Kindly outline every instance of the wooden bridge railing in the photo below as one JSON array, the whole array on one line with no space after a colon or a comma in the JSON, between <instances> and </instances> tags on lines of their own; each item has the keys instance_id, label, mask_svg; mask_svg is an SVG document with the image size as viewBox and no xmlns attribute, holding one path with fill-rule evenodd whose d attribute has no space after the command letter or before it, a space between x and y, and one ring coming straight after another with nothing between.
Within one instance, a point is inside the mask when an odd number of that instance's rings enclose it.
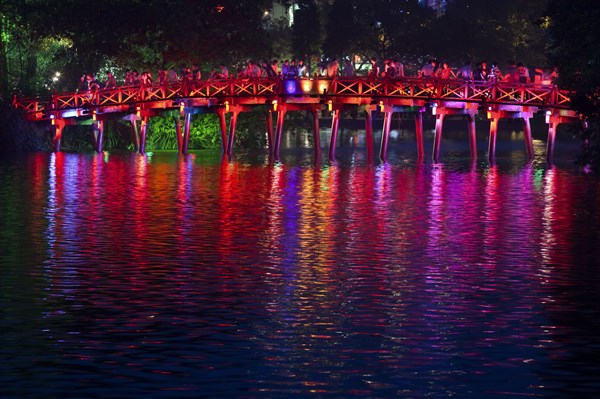
<instances>
[{"instance_id":1,"label":"wooden bridge railing","mask_svg":"<svg viewBox=\"0 0 600 399\"><path fill-rule=\"evenodd\" d=\"M193 82L163 86L124 86L87 92L58 93L49 98L14 98L12 105L28 114L74 109L88 107L107 107L155 101L175 100L187 98L224 98L263 97L267 100L283 96L311 95L331 98L342 97L369 97L374 98L426 100L508 104L567 109L571 106L571 97L569 92L550 85L480 82L476 81L468 82L460 80L444 80L421 78L386 79L359 77L337 77L339 78L275 79L268 78L213 80Z\"/></svg>"}]
</instances>

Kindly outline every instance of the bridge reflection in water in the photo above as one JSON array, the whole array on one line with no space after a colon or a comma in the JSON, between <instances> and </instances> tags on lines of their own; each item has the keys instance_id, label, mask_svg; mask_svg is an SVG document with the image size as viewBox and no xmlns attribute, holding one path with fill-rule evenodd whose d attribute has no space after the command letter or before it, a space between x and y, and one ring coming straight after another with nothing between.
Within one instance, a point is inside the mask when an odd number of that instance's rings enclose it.
<instances>
[{"instance_id":1,"label":"bridge reflection in water","mask_svg":"<svg viewBox=\"0 0 600 399\"><path fill-rule=\"evenodd\" d=\"M279 164L222 161L209 164L204 157L158 153L142 156L131 154L33 153L6 167L0 162L0 201L5 209L0 220L2 294L0 387L4 397L105 397L109 390L113 397L189 397L272 397L277 398L452 397L595 397L599 362L589 351L599 347L598 324L600 292L597 237L600 218L600 183L586 176L537 163L514 166L463 163L439 165L345 165L342 152L338 164L304 168L291 161Z\"/></svg>"},{"instance_id":2,"label":"bridge reflection in water","mask_svg":"<svg viewBox=\"0 0 600 399\"><path fill-rule=\"evenodd\" d=\"M467 116L468 122L471 156L476 158L475 116L482 112L490 121L488 155L490 162L494 162L499 119L505 118L519 118L523 120L527 157L534 158L530 121L535 113L544 113L548 127L546 158L551 161L558 124L580 120L571 106L570 92L548 85L413 78L389 79L353 77L347 78L274 79L270 78L213 80L158 86L129 86L85 92L55 94L50 98L14 98L13 105L23 110L28 118L35 121L50 120L54 127L54 150L59 152L62 132L65 126L91 119L95 150L102 152L104 123L107 118L123 118L131 122L136 152L145 153L146 134L149 118L169 110L179 110L179 115L174 120L179 151L184 154L188 153L192 115L199 113L214 113L218 115L223 153L232 156L238 114L258 109L265 113L269 152L276 159L280 159L280 149L286 112L302 111L311 113L315 156L320 158L319 111L331 113L332 121L328 157L335 158L340 112L346 110L354 110L364 113L367 154L371 160L374 151L373 128L373 112L380 112L384 114L379 156L386 161L391 121L394 113L414 114L416 147L419 159L424 157L423 130L423 114L430 111L436 119L433 159L439 161L444 118L455 115Z\"/></svg>"}]
</instances>

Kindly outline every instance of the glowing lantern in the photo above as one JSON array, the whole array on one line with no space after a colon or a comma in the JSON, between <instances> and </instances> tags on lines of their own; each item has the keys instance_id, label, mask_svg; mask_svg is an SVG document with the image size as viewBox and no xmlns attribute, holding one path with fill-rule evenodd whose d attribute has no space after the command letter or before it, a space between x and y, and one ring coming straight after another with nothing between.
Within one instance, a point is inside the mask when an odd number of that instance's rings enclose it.
<instances>
[{"instance_id":1,"label":"glowing lantern","mask_svg":"<svg viewBox=\"0 0 600 399\"><path fill-rule=\"evenodd\" d=\"M310 80L304 80L302 83L302 90L304 93L308 93L310 92L312 88L312 84Z\"/></svg>"},{"instance_id":2,"label":"glowing lantern","mask_svg":"<svg viewBox=\"0 0 600 399\"><path fill-rule=\"evenodd\" d=\"M328 100L327 107L328 111L330 111L331 112L333 108L332 105L332 100Z\"/></svg>"},{"instance_id":3,"label":"glowing lantern","mask_svg":"<svg viewBox=\"0 0 600 399\"><path fill-rule=\"evenodd\" d=\"M278 101L276 100L274 100L272 101L273 111L277 111Z\"/></svg>"}]
</instances>

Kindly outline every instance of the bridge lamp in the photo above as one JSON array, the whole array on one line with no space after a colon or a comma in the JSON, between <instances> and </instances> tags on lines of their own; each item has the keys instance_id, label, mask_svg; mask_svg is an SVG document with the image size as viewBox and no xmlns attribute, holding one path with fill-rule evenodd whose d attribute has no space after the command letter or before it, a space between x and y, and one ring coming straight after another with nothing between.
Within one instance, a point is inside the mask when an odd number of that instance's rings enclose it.
<instances>
[{"instance_id":1,"label":"bridge lamp","mask_svg":"<svg viewBox=\"0 0 600 399\"><path fill-rule=\"evenodd\" d=\"M225 101L225 111L228 112L229 112L229 101Z\"/></svg>"},{"instance_id":2,"label":"bridge lamp","mask_svg":"<svg viewBox=\"0 0 600 399\"><path fill-rule=\"evenodd\" d=\"M320 94L321 93L326 94L326 93L328 89L328 82L326 81L319 81L318 85Z\"/></svg>"},{"instance_id":3,"label":"bridge lamp","mask_svg":"<svg viewBox=\"0 0 600 399\"><path fill-rule=\"evenodd\" d=\"M274 100L272 101L273 111L277 111L278 101L276 100Z\"/></svg>"},{"instance_id":4,"label":"bridge lamp","mask_svg":"<svg viewBox=\"0 0 600 399\"><path fill-rule=\"evenodd\" d=\"M437 110L438 104L435 102L431 104L432 110L432 115L436 115L437 114Z\"/></svg>"},{"instance_id":5,"label":"bridge lamp","mask_svg":"<svg viewBox=\"0 0 600 399\"><path fill-rule=\"evenodd\" d=\"M50 115L51 123L51 125L55 125L55 115Z\"/></svg>"},{"instance_id":6,"label":"bridge lamp","mask_svg":"<svg viewBox=\"0 0 600 399\"><path fill-rule=\"evenodd\" d=\"M384 105L383 101L379 101L378 106L380 112L383 112L384 110Z\"/></svg>"},{"instance_id":7,"label":"bridge lamp","mask_svg":"<svg viewBox=\"0 0 600 399\"><path fill-rule=\"evenodd\" d=\"M308 93L311 91L312 87L312 82L308 80L304 80L302 83L302 90L304 93Z\"/></svg>"},{"instance_id":8,"label":"bridge lamp","mask_svg":"<svg viewBox=\"0 0 600 399\"><path fill-rule=\"evenodd\" d=\"M184 111L185 104L184 102L180 102L179 107L180 116L181 115L183 115Z\"/></svg>"},{"instance_id":9,"label":"bridge lamp","mask_svg":"<svg viewBox=\"0 0 600 399\"><path fill-rule=\"evenodd\" d=\"M285 88L286 94L296 94L297 90L297 85L295 80L288 80L285 84Z\"/></svg>"},{"instance_id":10,"label":"bridge lamp","mask_svg":"<svg viewBox=\"0 0 600 399\"><path fill-rule=\"evenodd\" d=\"M547 112L546 110L545 116L545 120L548 125L550 122L550 117L552 113L549 109Z\"/></svg>"},{"instance_id":11,"label":"bridge lamp","mask_svg":"<svg viewBox=\"0 0 600 399\"><path fill-rule=\"evenodd\" d=\"M332 105L332 100L328 100L327 104L327 108L329 112L331 112L333 108Z\"/></svg>"},{"instance_id":12,"label":"bridge lamp","mask_svg":"<svg viewBox=\"0 0 600 399\"><path fill-rule=\"evenodd\" d=\"M141 116L141 107L137 106L139 107L136 107L136 116L139 117Z\"/></svg>"},{"instance_id":13,"label":"bridge lamp","mask_svg":"<svg viewBox=\"0 0 600 399\"><path fill-rule=\"evenodd\" d=\"M95 109L92 114L92 119L94 122L97 121L97 112Z\"/></svg>"}]
</instances>

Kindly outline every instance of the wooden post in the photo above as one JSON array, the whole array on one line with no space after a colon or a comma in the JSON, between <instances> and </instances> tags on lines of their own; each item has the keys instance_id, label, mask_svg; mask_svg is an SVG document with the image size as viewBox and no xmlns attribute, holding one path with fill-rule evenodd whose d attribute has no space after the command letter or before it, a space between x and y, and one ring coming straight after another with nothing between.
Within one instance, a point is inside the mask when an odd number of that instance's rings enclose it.
<instances>
[{"instance_id":1,"label":"wooden post","mask_svg":"<svg viewBox=\"0 0 600 399\"><path fill-rule=\"evenodd\" d=\"M443 123L445 114L438 113L436 116L436 123L434 141L433 156L433 160L435 163L439 163L440 153L441 141L442 137Z\"/></svg>"},{"instance_id":2,"label":"wooden post","mask_svg":"<svg viewBox=\"0 0 600 399\"><path fill-rule=\"evenodd\" d=\"M146 138L147 126L148 118L149 117L145 116L141 118L140 137L140 142L139 153L141 154L145 154Z\"/></svg>"},{"instance_id":3,"label":"wooden post","mask_svg":"<svg viewBox=\"0 0 600 399\"><path fill-rule=\"evenodd\" d=\"M477 157L477 149L476 130L476 126L475 115L470 113L466 116L468 116L468 127L470 146L470 154L472 159L475 160Z\"/></svg>"},{"instance_id":4,"label":"wooden post","mask_svg":"<svg viewBox=\"0 0 600 399\"><path fill-rule=\"evenodd\" d=\"M423 122L423 116L421 110L415 114L415 125L416 139L418 158L419 161L422 161L424 157L424 145Z\"/></svg>"},{"instance_id":5,"label":"wooden post","mask_svg":"<svg viewBox=\"0 0 600 399\"><path fill-rule=\"evenodd\" d=\"M134 146L135 152L138 152L140 148L140 140L136 116L132 115L127 118L130 120L132 132Z\"/></svg>"},{"instance_id":6,"label":"wooden post","mask_svg":"<svg viewBox=\"0 0 600 399\"><path fill-rule=\"evenodd\" d=\"M524 117L523 119L524 133L525 142L527 158L530 161L534 158L534 154L531 129L529 117Z\"/></svg>"},{"instance_id":7,"label":"wooden post","mask_svg":"<svg viewBox=\"0 0 600 399\"><path fill-rule=\"evenodd\" d=\"M273 129L272 112L271 110L267 110L266 112L265 110L266 123L267 143L270 157L271 156L273 155Z\"/></svg>"},{"instance_id":8,"label":"wooden post","mask_svg":"<svg viewBox=\"0 0 600 399\"><path fill-rule=\"evenodd\" d=\"M186 110L185 115L185 119L183 136L182 149L182 154L187 155L189 152L189 144L190 132L192 113Z\"/></svg>"},{"instance_id":9,"label":"wooden post","mask_svg":"<svg viewBox=\"0 0 600 399\"><path fill-rule=\"evenodd\" d=\"M53 122L54 128L53 147L53 151L56 152L60 152L62 133L63 130L66 124L64 120L62 119L54 119Z\"/></svg>"},{"instance_id":10,"label":"wooden post","mask_svg":"<svg viewBox=\"0 0 600 399\"><path fill-rule=\"evenodd\" d=\"M373 138L372 114L372 110L368 109L365 112L365 126L366 136L365 138L367 150L367 162L372 162L373 158L374 141Z\"/></svg>"},{"instance_id":11,"label":"wooden post","mask_svg":"<svg viewBox=\"0 0 600 399\"><path fill-rule=\"evenodd\" d=\"M552 163L554 149L555 143L556 131L560 122L558 118L551 116L549 122L548 134L547 145L546 160L548 163Z\"/></svg>"},{"instance_id":12,"label":"wooden post","mask_svg":"<svg viewBox=\"0 0 600 399\"><path fill-rule=\"evenodd\" d=\"M284 105L282 103L278 109L277 114L277 118L275 135L274 150L274 155L276 160L279 160L280 156L280 149L282 136L283 132L283 128L286 110Z\"/></svg>"},{"instance_id":13,"label":"wooden post","mask_svg":"<svg viewBox=\"0 0 600 399\"><path fill-rule=\"evenodd\" d=\"M488 150L488 159L490 163L494 164L495 162L496 139L497 135L498 125L499 118L495 117L492 117L490 123L490 130Z\"/></svg>"},{"instance_id":14,"label":"wooden post","mask_svg":"<svg viewBox=\"0 0 600 399\"><path fill-rule=\"evenodd\" d=\"M104 125L102 120L99 120L95 122L97 131L95 146L96 152L101 153L103 150L103 131Z\"/></svg>"},{"instance_id":15,"label":"wooden post","mask_svg":"<svg viewBox=\"0 0 600 399\"><path fill-rule=\"evenodd\" d=\"M318 110L316 109L312 109L311 111L312 115L313 129L313 144L315 156L315 158L320 158L321 154L320 132L318 114Z\"/></svg>"},{"instance_id":16,"label":"wooden post","mask_svg":"<svg viewBox=\"0 0 600 399\"><path fill-rule=\"evenodd\" d=\"M227 130L225 114L225 110L223 109L219 109L217 115L218 113L219 121L220 131L222 147L222 154L226 154L227 152L228 141L227 134Z\"/></svg>"},{"instance_id":17,"label":"wooden post","mask_svg":"<svg viewBox=\"0 0 600 399\"><path fill-rule=\"evenodd\" d=\"M227 150L227 154L231 156L233 152L234 141L235 137L235 132L239 111L235 110L234 110L231 115L230 120L229 132Z\"/></svg>"},{"instance_id":18,"label":"wooden post","mask_svg":"<svg viewBox=\"0 0 600 399\"><path fill-rule=\"evenodd\" d=\"M332 123L330 140L329 157L332 161L335 157L335 151L337 142L337 138L339 123L339 110L333 110L332 113Z\"/></svg>"},{"instance_id":19,"label":"wooden post","mask_svg":"<svg viewBox=\"0 0 600 399\"><path fill-rule=\"evenodd\" d=\"M384 115L384 121L383 125L380 152L380 157L382 161L386 161L387 157L387 152L389 137L391 122L394 113L390 111L386 111Z\"/></svg>"},{"instance_id":20,"label":"wooden post","mask_svg":"<svg viewBox=\"0 0 600 399\"><path fill-rule=\"evenodd\" d=\"M178 153L182 153L183 149L182 122L179 116L180 115L178 115L174 117L175 128L177 140Z\"/></svg>"}]
</instances>

